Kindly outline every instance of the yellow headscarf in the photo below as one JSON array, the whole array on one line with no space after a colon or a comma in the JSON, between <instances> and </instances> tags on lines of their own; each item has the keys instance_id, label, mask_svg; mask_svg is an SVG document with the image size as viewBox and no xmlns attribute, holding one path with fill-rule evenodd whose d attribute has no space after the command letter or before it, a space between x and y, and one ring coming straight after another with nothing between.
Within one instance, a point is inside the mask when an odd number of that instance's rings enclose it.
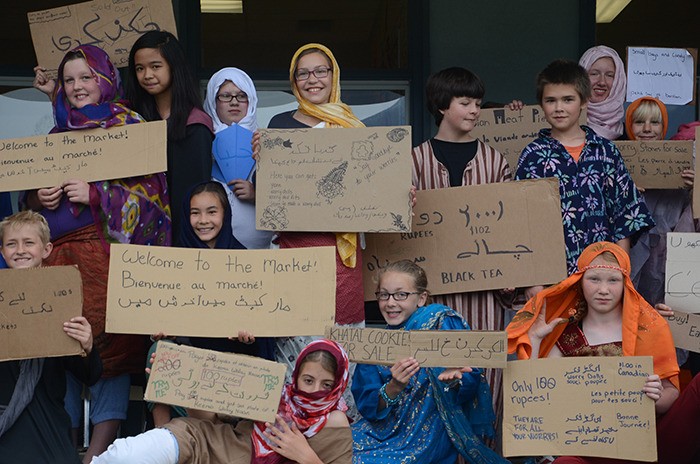
<instances>
[{"instance_id":1,"label":"yellow headscarf","mask_svg":"<svg viewBox=\"0 0 700 464\"><path fill-rule=\"evenodd\" d=\"M355 116L349 106L340 101L340 70L337 62L330 49L321 44L315 43L310 43L298 48L291 61L289 76L292 90L299 104L298 111L326 122L327 127L365 127L363 123ZM305 50L315 49L323 52L330 59L332 70L332 81L329 102L322 104L315 104L303 98L298 89L295 74L299 57ZM336 243L338 251L344 265L351 268L356 267L357 233L336 233Z\"/></svg>"}]
</instances>

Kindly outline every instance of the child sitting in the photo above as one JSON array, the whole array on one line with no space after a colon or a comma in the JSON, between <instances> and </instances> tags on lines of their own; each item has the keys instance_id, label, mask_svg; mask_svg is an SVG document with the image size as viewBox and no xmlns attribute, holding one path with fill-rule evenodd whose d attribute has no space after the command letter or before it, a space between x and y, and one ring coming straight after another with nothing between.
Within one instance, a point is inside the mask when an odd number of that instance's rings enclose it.
<instances>
[{"instance_id":1,"label":"child sitting","mask_svg":"<svg viewBox=\"0 0 700 464\"><path fill-rule=\"evenodd\" d=\"M97 350L93 349L92 328L84 317L78 316L63 324L63 330L70 337L79 341L86 357L77 356L42 358L0 362L0 446L0 455L5 462L49 462L59 464L75 464L80 461L70 436L71 423L64 406L64 397L66 388L65 371L69 370L82 381L90 385L94 384L100 378L102 367ZM43 216L33 211L24 211L8 217L0 223L0 251L10 269L39 268L52 251L48 225Z\"/></svg>"}]
</instances>

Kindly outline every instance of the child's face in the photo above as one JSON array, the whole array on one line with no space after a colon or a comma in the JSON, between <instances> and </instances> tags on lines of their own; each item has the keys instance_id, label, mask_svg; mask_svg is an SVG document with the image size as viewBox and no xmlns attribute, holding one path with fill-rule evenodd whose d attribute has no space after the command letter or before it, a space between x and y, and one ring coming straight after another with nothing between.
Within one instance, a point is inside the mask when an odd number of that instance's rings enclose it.
<instances>
[{"instance_id":1,"label":"child's face","mask_svg":"<svg viewBox=\"0 0 700 464\"><path fill-rule=\"evenodd\" d=\"M211 192L202 192L192 197L190 203L190 223L198 238L204 242L209 248L214 248L224 220L224 208L218 196Z\"/></svg>"},{"instance_id":2,"label":"child's face","mask_svg":"<svg viewBox=\"0 0 700 464\"><path fill-rule=\"evenodd\" d=\"M475 126L479 118L481 109L481 99L477 99L465 96L463 97L453 97L448 108L444 110L440 110L443 116L441 130L445 124L452 132L463 133L469 133Z\"/></svg>"},{"instance_id":3,"label":"child's face","mask_svg":"<svg viewBox=\"0 0 700 464\"><path fill-rule=\"evenodd\" d=\"M662 131L663 133L663 126L661 121L656 119L646 118L645 120L637 119L634 120L632 126L632 132L637 140L653 141L654 140L662 140L663 138Z\"/></svg>"},{"instance_id":4,"label":"child's face","mask_svg":"<svg viewBox=\"0 0 700 464\"><path fill-rule=\"evenodd\" d=\"M378 292L392 294L401 292L409 294L405 300L401 301L397 301L395 296L390 296L387 300L382 300L380 295L378 301L380 311L388 325L394 326L399 325L407 321L418 308L425 305L427 298L427 292L416 294L416 290L414 278L409 274L397 272L386 272L381 277L379 284Z\"/></svg>"},{"instance_id":5,"label":"child's face","mask_svg":"<svg viewBox=\"0 0 700 464\"><path fill-rule=\"evenodd\" d=\"M588 71L589 78L591 82L592 91L590 101L594 103L602 102L608 98L615 78L615 64L611 57L601 57L593 63Z\"/></svg>"},{"instance_id":6,"label":"child's face","mask_svg":"<svg viewBox=\"0 0 700 464\"><path fill-rule=\"evenodd\" d=\"M63 73L63 79L66 96L70 105L74 108L80 109L89 104L96 104L100 103L101 93L96 77L84 59L81 58L68 61L64 64Z\"/></svg>"},{"instance_id":7,"label":"child's face","mask_svg":"<svg viewBox=\"0 0 700 464\"><path fill-rule=\"evenodd\" d=\"M315 104L329 103L332 86L332 69L325 77L321 78L316 77L313 73L309 73L308 79L304 80L296 80L296 86L301 96L308 101ZM318 52L314 52L303 56L297 61L297 73L300 71L315 71L320 68L329 69L331 65L323 54Z\"/></svg>"},{"instance_id":8,"label":"child's face","mask_svg":"<svg viewBox=\"0 0 700 464\"><path fill-rule=\"evenodd\" d=\"M622 299L624 291L624 281L622 273L614 269L598 268L596 269L589 269L585 272L581 281L584 299L586 300L589 312L594 312L600 314L606 314L612 312L621 310ZM606 260L601 255L591 261L590 266L601 265L616 265Z\"/></svg>"},{"instance_id":9,"label":"child's face","mask_svg":"<svg viewBox=\"0 0 700 464\"><path fill-rule=\"evenodd\" d=\"M220 87L216 96L216 113L222 123L229 125L240 122L247 114L249 104L247 100L247 95L234 84L230 81L226 81ZM240 95L246 96L246 102L240 102L236 97ZM220 96L228 98L232 98L230 102L226 102L219 100Z\"/></svg>"},{"instance_id":10,"label":"child's face","mask_svg":"<svg viewBox=\"0 0 700 464\"><path fill-rule=\"evenodd\" d=\"M545 84L542 96L542 106L545 113L545 118L555 131L564 132L579 125L579 119L582 109L586 107L580 96L572 84Z\"/></svg>"},{"instance_id":11,"label":"child's face","mask_svg":"<svg viewBox=\"0 0 700 464\"><path fill-rule=\"evenodd\" d=\"M2 244L0 251L9 268L14 269L35 268L41 266L43 261L50 255L52 248L51 242L43 244L36 226L28 224L18 227L10 226L5 229Z\"/></svg>"},{"instance_id":12,"label":"child's face","mask_svg":"<svg viewBox=\"0 0 700 464\"><path fill-rule=\"evenodd\" d=\"M328 392L332 390L335 382L335 374L326 370L320 362L316 361L306 361L303 364L297 378L297 388L306 393L313 393L321 391Z\"/></svg>"},{"instance_id":13,"label":"child's face","mask_svg":"<svg viewBox=\"0 0 700 464\"><path fill-rule=\"evenodd\" d=\"M145 48L137 50L134 56L134 68L139 85L151 95L155 96L160 94L169 90L171 83L171 72L169 64L163 57L158 49L154 48Z\"/></svg>"}]
</instances>

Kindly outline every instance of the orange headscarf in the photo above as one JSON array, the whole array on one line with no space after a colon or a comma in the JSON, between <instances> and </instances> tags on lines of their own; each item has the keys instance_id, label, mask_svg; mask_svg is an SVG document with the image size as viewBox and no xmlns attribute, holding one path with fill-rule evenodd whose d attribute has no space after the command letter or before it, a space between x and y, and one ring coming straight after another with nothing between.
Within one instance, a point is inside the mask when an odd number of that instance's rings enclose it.
<instances>
[{"instance_id":1,"label":"orange headscarf","mask_svg":"<svg viewBox=\"0 0 700 464\"><path fill-rule=\"evenodd\" d=\"M668 128L668 118L667 109L664 103L654 97L646 96L636 100L630 104L626 111L625 122L625 129L629 140L637 140L632 130L634 121L633 117L634 113L641 104L643 102L647 101L656 103L660 110L662 117L662 125L663 129L662 134L662 139L665 139Z\"/></svg>"},{"instance_id":2,"label":"orange headscarf","mask_svg":"<svg viewBox=\"0 0 700 464\"><path fill-rule=\"evenodd\" d=\"M507 328L509 353L517 353L519 359L530 359L532 350L528 331L541 312L546 303L545 319L547 322L560 317L568 319L571 309L577 308L582 295L579 282L591 262L606 250L615 256L623 273L624 281L624 293L622 303L622 350L624 356L653 356L654 372L664 379L669 379L678 389L679 385L678 379L679 369L677 362L673 339L667 322L635 289L629 275L631 269L629 256L622 248L610 242L598 242L586 247L578 261L578 270L562 282L540 292L528 302L515 316ZM541 341L539 357L546 357L554 346L567 325L560 324Z\"/></svg>"}]
</instances>

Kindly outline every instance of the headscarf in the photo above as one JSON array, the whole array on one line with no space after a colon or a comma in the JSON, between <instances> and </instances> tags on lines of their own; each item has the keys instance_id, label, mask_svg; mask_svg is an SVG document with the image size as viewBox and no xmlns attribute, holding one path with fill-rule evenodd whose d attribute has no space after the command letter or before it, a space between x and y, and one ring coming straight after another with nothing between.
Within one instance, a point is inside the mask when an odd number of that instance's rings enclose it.
<instances>
[{"instance_id":1,"label":"headscarf","mask_svg":"<svg viewBox=\"0 0 700 464\"><path fill-rule=\"evenodd\" d=\"M80 45L69 52L69 54L76 52L82 55L97 82L101 94L99 104L89 104L79 109L73 108L67 99L63 77L64 68L67 61L67 55L62 61L58 69L58 80L53 103L55 125L51 133L77 129L96 128L107 128L117 125L129 124L144 120L141 116L127 107L127 103L122 98L123 92L120 75L114 67L105 51L95 46L89 45Z\"/></svg>"},{"instance_id":2,"label":"headscarf","mask_svg":"<svg viewBox=\"0 0 700 464\"><path fill-rule=\"evenodd\" d=\"M9 402L7 405L0 405L0 438L12 427L34 397L36 387L43 372L44 358L33 358L19 361L20 371L15 387Z\"/></svg>"},{"instance_id":3,"label":"headscarf","mask_svg":"<svg viewBox=\"0 0 700 464\"><path fill-rule=\"evenodd\" d=\"M634 112L638 109L642 102L647 101L656 103L661 112L663 129L662 130L662 139L665 139L668 128L668 116L667 109L664 103L654 97L646 96L636 100L630 104L626 111L625 124L625 129L629 140L637 140L632 129L634 121Z\"/></svg>"},{"instance_id":4,"label":"headscarf","mask_svg":"<svg viewBox=\"0 0 700 464\"><path fill-rule=\"evenodd\" d=\"M614 140L620 137L623 132L622 120L624 116L624 103L626 96L626 78L624 68L624 64L616 51L609 47L601 45L589 49L580 57L579 64L588 71L595 61L604 57L611 57L615 65L615 75L609 95L604 101L595 103L589 101L587 105L587 123L598 134L607 139Z\"/></svg>"},{"instance_id":5,"label":"headscarf","mask_svg":"<svg viewBox=\"0 0 700 464\"><path fill-rule=\"evenodd\" d=\"M212 119L215 133L230 127L221 121L217 114L216 109L217 103L216 96L220 87L227 81L231 82L248 96L248 106L247 113L243 119L238 124L254 133L258 128L256 112L258 101L257 93L253 82L249 76L243 71L234 67L228 67L220 70L211 77L207 85L207 90L204 108Z\"/></svg>"},{"instance_id":6,"label":"headscarf","mask_svg":"<svg viewBox=\"0 0 700 464\"><path fill-rule=\"evenodd\" d=\"M349 379L349 361L346 353L342 347L333 341L322 339L310 343L298 356L292 377L293 383L284 386L279 406L278 413L287 423L294 422L299 430L308 438L312 437L322 430L327 423L329 414L335 410L346 411L347 407L341 396L346 389ZM327 351L336 359L335 385L329 392L322 391L311 393L306 393L298 389L298 377L303 362L308 355L317 351ZM251 463L256 464L271 464L281 462L286 462L283 457L275 453L263 434L266 429L265 423L255 421L252 437L253 446L254 450Z\"/></svg>"},{"instance_id":7,"label":"headscarf","mask_svg":"<svg viewBox=\"0 0 700 464\"><path fill-rule=\"evenodd\" d=\"M322 44L310 43L299 48L294 55L290 65L290 81L292 90L299 104L299 111L326 122L327 127L365 127L363 123L355 116L350 108L340 100L340 71L338 63L330 50ZM318 105L303 99L298 89L295 74L298 60L302 52L311 49L317 49L323 51L330 60L332 69L332 81L329 102ZM343 264L347 267L352 268L356 267L357 233L336 233L336 245Z\"/></svg>"},{"instance_id":8,"label":"headscarf","mask_svg":"<svg viewBox=\"0 0 700 464\"><path fill-rule=\"evenodd\" d=\"M630 278L631 265L628 254L621 247L609 242L597 242L585 248L578 260L578 270L562 282L540 292L528 302L515 316L507 328L509 353L517 353L519 359L530 359L532 349L528 331L546 306L545 320L549 322L556 318L568 319L576 309L583 298L579 282L594 259L605 252L613 253L620 266L593 266L597 267L607 267L620 270L624 279L624 292L622 302L622 346L623 356L652 356L655 373L663 379L668 379L678 388L678 378L679 370L672 336L666 320L636 291ZM567 325L562 323L558 325L541 342L539 357L546 357L558 340Z\"/></svg>"},{"instance_id":9,"label":"headscarf","mask_svg":"<svg viewBox=\"0 0 700 464\"><path fill-rule=\"evenodd\" d=\"M224 216L221 229L217 237L214 249L245 249L245 247L234 237L231 224L232 220L231 206L226 197L226 190L224 186L215 181L198 183L188 190L182 205L184 219L181 228L178 245L187 248L209 248L207 244L200 239L197 235L189 220L191 210L190 205L193 192L200 186L210 183L215 183L221 185L224 196L223 202Z\"/></svg>"}]
</instances>

